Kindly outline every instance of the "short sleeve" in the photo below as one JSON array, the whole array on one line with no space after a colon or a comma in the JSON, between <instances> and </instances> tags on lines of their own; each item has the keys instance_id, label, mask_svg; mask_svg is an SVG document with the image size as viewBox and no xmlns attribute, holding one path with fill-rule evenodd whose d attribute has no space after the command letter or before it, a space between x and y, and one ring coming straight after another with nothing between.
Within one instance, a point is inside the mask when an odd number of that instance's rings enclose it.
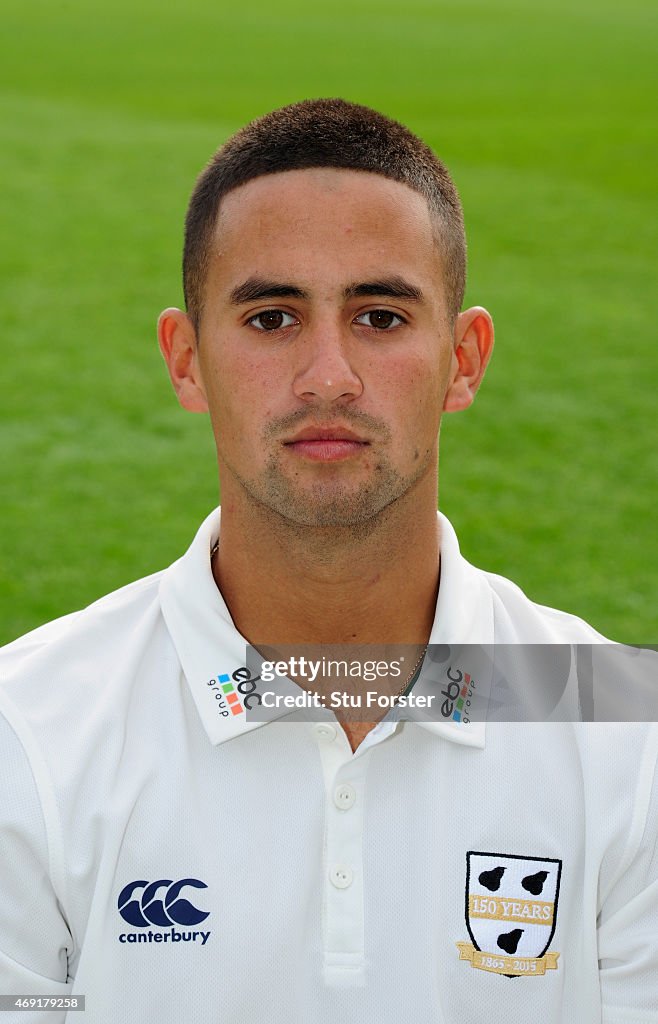
<instances>
[{"instance_id":1,"label":"short sleeve","mask_svg":"<svg viewBox=\"0 0 658 1024\"><path fill-rule=\"evenodd\" d=\"M74 945L51 879L48 836L38 789L28 756L14 729L0 711L0 993L4 995L70 995L71 987L68 977L68 957ZM66 1014L56 1011L17 1011L2 1012L2 1024L60 1024Z\"/></svg>"},{"instance_id":2,"label":"short sleeve","mask_svg":"<svg viewBox=\"0 0 658 1024\"><path fill-rule=\"evenodd\" d=\"M629 842L612 884L604 897L599 916L598 938L603 1024L658 1024L658 771L656 765L658 750L658 727L652 726L636 786L636 799L629 827Z\"/></svg>"}]
</instances>

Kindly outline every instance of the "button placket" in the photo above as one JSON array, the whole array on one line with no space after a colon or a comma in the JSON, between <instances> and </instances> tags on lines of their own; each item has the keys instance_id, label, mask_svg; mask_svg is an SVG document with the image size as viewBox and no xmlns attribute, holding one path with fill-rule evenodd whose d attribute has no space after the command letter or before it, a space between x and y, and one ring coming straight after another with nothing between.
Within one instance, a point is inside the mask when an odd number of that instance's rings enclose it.
<instances>
[{"instance_id":1,"label":"button placket","mask_svg":"<svg viewBox=\"0 0 658 1024\"><path fill-rule=\"evenodd\" d=\"M363 842L363 796L368 757L353 758L350 751L334 757L325 744L318 743L325 772L325 847L324 878L324 977L328 984L343 984L360 976L364 966L364 931Z\"/></svg>"}]
</instances>

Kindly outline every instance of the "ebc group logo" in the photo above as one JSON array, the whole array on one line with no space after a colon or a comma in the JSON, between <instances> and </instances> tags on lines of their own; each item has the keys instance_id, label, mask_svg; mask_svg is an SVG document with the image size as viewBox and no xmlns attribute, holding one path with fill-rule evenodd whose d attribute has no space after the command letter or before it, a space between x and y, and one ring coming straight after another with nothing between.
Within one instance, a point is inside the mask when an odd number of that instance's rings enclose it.
<instances>
[{"instance_id":1,"label":"ebc group logo","mask_svg":"<svg viewBox=\"0 0 658 1024\"><path fill-rule=\"evenodd\" d=\"M247 666L236 669L231 676L227 673L221 673L209 680L207 684L217 703L217 713L222 717L237 716L262 703L262 696L258 693L257 684L260 680L260 676L252 676Z\"/></svg>"},{"instance_id":2,"label":"ebc group logo","mask_svg":"<svg viewBox=\"0 0 658 1024\"><path fill-rule=\"evenodd\" d=\"M209 911L200 910L182 893L185 888L207 889L206 883L196 878L185 878L175 882L170 879L160 879L150 883L144 880L136 880L129 883L123 888L118 898L118 910L124 921L136 928L149 930L137 932L122 933L119 937L120 943L165 942L198 942L205 945L211 931L192 930L189 926L199 925L209 917ZM189 927L187 931L177 931L176 925ZM151 926L169 931L152 931Z\"/></svg>"},{"instance_id":3,"label":"ebc group logo","mask_svg":"<svg viewBox=\"0 0 658 1024\"><path fill-rule=\"evenodd\" d=\"M469 673L465 673L458 669L454 669L450 666L446 672L448 683L441 691L441 695L445 698L441 706L441 717L458 722L463 721L467 724L470 720L470 712L471 700L476 684Z\"/></svg>"}]
</instances>

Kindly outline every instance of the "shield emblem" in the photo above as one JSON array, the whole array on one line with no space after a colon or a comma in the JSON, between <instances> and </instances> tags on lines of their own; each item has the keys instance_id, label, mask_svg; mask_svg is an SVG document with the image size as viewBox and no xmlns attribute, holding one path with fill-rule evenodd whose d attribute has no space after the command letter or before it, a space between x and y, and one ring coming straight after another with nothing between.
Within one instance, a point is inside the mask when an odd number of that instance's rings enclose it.
<instances>
[{"instance_id":1,"label":"shield emblem","mask_svg":"<svg viewBox=\"0 0 658 1024\"><path fill-rule=\"evenodd\" d=\"M459 943L463 957L471 960L472 966L511 976L541 974L548 968L557 966L557 953L544 958L555 933L562 862L557 859L471 851L467 853L466 924L473 943L472 956L466 957Z\"/></svg>"}]
</instances>

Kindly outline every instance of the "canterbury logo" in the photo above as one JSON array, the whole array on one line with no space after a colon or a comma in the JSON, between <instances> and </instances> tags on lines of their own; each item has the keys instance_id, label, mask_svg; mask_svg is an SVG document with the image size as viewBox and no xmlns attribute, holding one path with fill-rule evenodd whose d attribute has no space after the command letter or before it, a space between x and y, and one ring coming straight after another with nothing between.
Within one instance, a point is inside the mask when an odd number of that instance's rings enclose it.
<instances>
[{"instance_id":1,"label":"canterbury logo","mask_svg":"<svg viewBox=\"0 0 658 1024\"><path fill-rule=\"evenodd\" d=\"M186 878L176 882L164 879L149 883L143 880L136 880L125 886L118 897L118 908L123 920L136 927L149 927L153 925L164 927L175 925L198 925L209 916L209 912L200 911L186 898L180 895L185 886L204 890L208 886L198 879ZM142 889L140 897L133 895Z\"/></svg>"}]
</instances>

